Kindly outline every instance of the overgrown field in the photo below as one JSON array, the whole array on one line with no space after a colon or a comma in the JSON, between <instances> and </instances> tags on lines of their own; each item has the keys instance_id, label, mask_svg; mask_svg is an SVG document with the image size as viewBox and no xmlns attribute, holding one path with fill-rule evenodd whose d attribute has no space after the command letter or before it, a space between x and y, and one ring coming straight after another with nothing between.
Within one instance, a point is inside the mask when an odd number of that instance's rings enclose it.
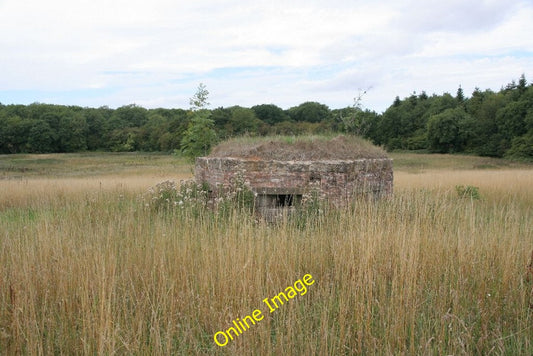
<instances>
[{"instance_id":1,"label":"overgrown field","mask_svg":"<svg viewBox=\"0 0 533 356\"><path fill-rule=\"evenodd\" d=\"M94 155L87 157L76 155L22 156L0 157L1 163L13 169L2 171L4 179L0 180L0 355L23 354L229 354L282 355L315 354L329 355L372 354L488 354L533 355L533 280L528 279L528 265L533 247L533 168L510 165L505 161L453 156L422 156L395 154L395 192L392 198L375 202L360 200L348 209L336 210L323 207L314 219L286 221L277 226L258 223L249 214L235 210L223 214L202 209L177 206L155 210L147 188L171 176L177 180L190 176L190 167L170 156ZM262 317L224 346L215 344L214 333L227 331L259 309ZM271 313L264 300L270 300L309 273L315 282L286 300ZM458 194L458 186L470 187L479 194ZM84 168L88 158L99 161L94 167ZM121 160L132 160L121 168Z\"/></svg>"}]
</instances>

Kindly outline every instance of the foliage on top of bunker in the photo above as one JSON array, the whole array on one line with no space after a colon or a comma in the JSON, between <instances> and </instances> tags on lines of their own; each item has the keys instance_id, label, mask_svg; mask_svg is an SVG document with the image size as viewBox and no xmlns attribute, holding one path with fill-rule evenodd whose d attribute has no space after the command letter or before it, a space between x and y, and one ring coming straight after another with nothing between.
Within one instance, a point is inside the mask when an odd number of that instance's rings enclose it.
<instances>
[{"instance_id":1,"label":"foliage on top of bunker","mask_svg":"<svg viewBox=\"0 0 533 356\"><path fill-rule=\"evenodd\" d=\"M317 160L350 160L368 158L387 158L386 152L381 148L376 146L360 137L340 135L335 137L319 136L270 136L258 138L242 137L231 139L223 142L214 147L209 157L226 157L247 158L269 160L291 161L296 160L304 161Z\"/></svg>"}]
</instances>

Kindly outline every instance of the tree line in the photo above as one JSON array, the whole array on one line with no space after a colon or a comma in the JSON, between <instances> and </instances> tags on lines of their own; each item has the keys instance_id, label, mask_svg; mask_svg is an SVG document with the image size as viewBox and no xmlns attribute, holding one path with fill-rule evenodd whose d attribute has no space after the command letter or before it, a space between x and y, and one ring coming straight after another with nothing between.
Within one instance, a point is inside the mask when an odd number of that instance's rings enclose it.
<instances>
[{"instance_id":1,"label":"tree line","mask_svg":"<svg viewBox=\"0 0 533 356\"><path fill-rule=\"evenodd\" d=\"M424 150L441 153L455 153L462 152L483 156L504 157L533 160L533 85L528 85L523 74L517 83L513 81L497 92L489 90L482 91L476 88L470 97L466 98L460 86L455 96L448 93L429 96L424 92L418 95L414 94L401 100L397 97L389 108L366 127L364 135L379 145L383 145L389 150L401 149L406 150Z\"/></svg>"},{"instance_id":2,"label":"tree line","mask_svg":"<svg viewBox=\"0 0 533 356\"><path fill-rule=\"evenodd\" d=\"M319 102L306 102L286 110L272 104L257 105L250 108L238 106L207 109L207 89L202 84L191 101L191 109L147 109L133 104L113 109L107 107L91 108L36 103L28 105L0 105L0 153L37 153L99 151L146 151L187 152L192 156L205 153L216 141L239 135L285 135L316 134L338 132L360 135L389 150L420 150L443 153L468 153L486 156L533 160L533 86L528 84L523 74L518 81L509 83L497 92L477 89L467 98L460 86L454 96L448 93L428 95L424 92L401 99L397 97L386 111L380 114L361 107L361 95L349 107L333 110Z\"/></svg>"}]
</instances>

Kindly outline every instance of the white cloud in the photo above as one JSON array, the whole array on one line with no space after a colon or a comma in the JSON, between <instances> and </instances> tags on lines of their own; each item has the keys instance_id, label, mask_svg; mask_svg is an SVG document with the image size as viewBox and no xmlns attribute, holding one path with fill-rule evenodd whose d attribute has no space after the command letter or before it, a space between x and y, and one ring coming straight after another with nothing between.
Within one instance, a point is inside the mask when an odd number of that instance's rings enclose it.
<instances>
[{"instance_id":1,"label":"white cloud","mask_svg":"<svg viewBox=\"0 0 533 356\"><path fill-rule=\"evenodd\" d=\"M478 1L450 0L445 1L439 0L427 0L423 2L412 0L396 2L396 8L398 17L394 24L405 31L440 32L440 31L461 33L468 32L478 32L490 29L504 20L508 13L516 11L517 1L511 1L505 2L498 0L482 0Z\"/></svg>"},{"instance_id":2,"label":"white cloud","mask_svg":"<svg viewBox=\"0 0 533 356\"><path fill-rule=\"evenodd\" d=\"M350 105L359 88L372 88L364 98L365 107L382 111L398 96L408 96L413 90L430 92L455 91L460 83L467 93L476 86L496 89L523 73L533 76L532 32L533 5L528 1L444 1L431 0L421 3L413 0L368 2L343 0L323 1L231 1L204 0L185 2L169 0L70 1L0 0L0 68L0 102L8 103L21 98L17 91L28 92L25 103L47 99L63 104L119 106L134 102L144 106L186 107L199 82L204 82L210 91L212 106L251 105L270 102L287 108L308 100L320 101L334 108Z\"/></svg>"}]
</instances>

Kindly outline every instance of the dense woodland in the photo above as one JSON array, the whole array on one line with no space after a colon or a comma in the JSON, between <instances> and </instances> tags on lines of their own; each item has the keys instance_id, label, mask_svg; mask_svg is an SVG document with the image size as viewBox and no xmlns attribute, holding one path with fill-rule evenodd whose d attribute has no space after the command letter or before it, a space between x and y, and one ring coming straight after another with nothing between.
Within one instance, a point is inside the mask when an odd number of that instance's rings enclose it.
<instances>
[{"instance_id":1,"label":"dense woodland","mask_svg":"<svg viewBox=\"0 0 533 356\"><path fill-rule=\"evenodd\" d=\"M134 104L112 109L107 107L87 108L36 103L29 105L0 105L0 153L40 153L94 151L148 151L187 152L192 156L204 153L218 140L245 134L252 135L322 133L339 132L360 135L389 150L420 150L443 153L468 153L486 156L533 160L533 87L522 74L518 81L509 83L497 92L477 89L468 97L460 87L455 94L429 95L423 92L401 99L397 97L386 111L382 113L362 109L360 96L350 107L332 110L325 105L315 102L309 102L284 110L272 104L259 105L248 108L238 106L207 109L205 97L191 109L147 109ZM201 149L194 148L199 142ZM203 86L204 95L209 94Z\"/></svg>"}]
</instances>

